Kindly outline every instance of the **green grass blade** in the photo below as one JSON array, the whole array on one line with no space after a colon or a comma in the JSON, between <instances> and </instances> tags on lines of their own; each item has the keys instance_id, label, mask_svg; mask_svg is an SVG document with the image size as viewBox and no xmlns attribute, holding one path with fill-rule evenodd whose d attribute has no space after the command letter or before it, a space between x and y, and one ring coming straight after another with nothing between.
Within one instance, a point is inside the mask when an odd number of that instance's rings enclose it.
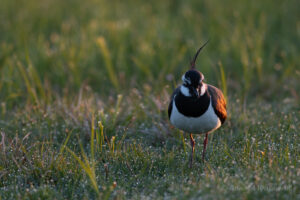
<instances>
[{"instance_id":1,"label":"green grass blade","mask_svg":"<svg viewBox=\"0 0 300 200\"><path fill-rule=\"evenodd\" d=\"M221 62L219 62L220 69L221 85L222 90L225 98L226 100L227 103L227 82L225 74L224 68Z\"/></svg>"},{"instance_id":2,"label":"green grass blade","mask_svg":"<svg viewBox=\"0 0 300 200\"><path fill-rule=\"evenodd\" d=\"M23 77L27 91L30 95L34 101L35 103L39 105L40 104L39 101L38 96L37 98L36 92L34 88L31 84L27 73L24 67L21 63L22 62L18 62L17 65L22 77Z\"/></svg>"},{"instance_id":3,"label":"green grass blade","mask_svg":"<svg viewBox=\"0 0 300 200\"><path fill-rule=\"evenodd\" d=\"M97 42L98 46L99 46L104 59L106 69L108 73L109 78L113 85L118 91L119 89L119 83L117 78L118 74L114 69L113 66L111 58L109 49L107 48L106 41L104 37L98 37Z\"/></svg>"},{"instance_id":4,"label":"green grass blade","mask_svg":"<svg viewBox=\"0 0 300 200\"><path fill-rule=\"evenodd\" d=\"M95 121L94 116L95 115L92 115L91 128L91 136L90 140L91 152L92 165L94 168L95 164L95 147L94 142L95 134L94 119Z\"/></svg>"},{"instance_id":5,"label":"green grass blade","mask_svg":"<svg viewBox=\"0 0 300 200\"><path fill-rule=\"evenodd\" d=\"M98 195L100 194L96 180L94 169L89 166L88 163L84 163L74 152L67 147L66 148L66 149L73 157L78 162L81 167L85 172L88 176L92 184L92 186Z\"/></svg>"}]
</instances>

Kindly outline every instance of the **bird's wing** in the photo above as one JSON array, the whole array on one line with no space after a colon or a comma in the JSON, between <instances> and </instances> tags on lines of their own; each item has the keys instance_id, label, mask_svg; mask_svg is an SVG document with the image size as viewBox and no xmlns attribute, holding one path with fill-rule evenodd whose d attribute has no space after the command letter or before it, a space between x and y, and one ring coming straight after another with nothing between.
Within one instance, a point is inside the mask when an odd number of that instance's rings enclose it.
<instances>
[{"instance_id":1,"label":"bird's wing","mask_svg":"<svg viewBox=\"0 0 300 200\"><path fill-rule=\"evenodd\" d=\"M179 93L180 89L180 86L176 88L170 98L170 102L168 108L168 114L170 120L172 109L173 104L174 96Z\"/></svg>"},{"instance_id":2,"label":"bird's wing","mask_svg":"<svg viewBox=\"0 0 300 200\"><path fill-rule=\"evenodd\" d=\"M226 118L227 118L226 103L226 101L221 90L211 85L207 84L209 93L210 93L213 107L216 114L219 117L222 124L224 123Z\"/></svg>"}]
</instances>

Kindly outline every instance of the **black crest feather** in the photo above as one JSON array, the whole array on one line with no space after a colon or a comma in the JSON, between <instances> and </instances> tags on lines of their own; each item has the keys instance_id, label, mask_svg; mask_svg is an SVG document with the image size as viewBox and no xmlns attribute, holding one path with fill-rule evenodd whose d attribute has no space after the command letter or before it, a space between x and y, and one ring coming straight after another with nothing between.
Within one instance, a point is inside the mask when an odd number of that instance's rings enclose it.
<instances>
[{"instance_id":1,"label":"black crest feather","mask_svg":"<svg viewBox=\"0 0 300 200\"><path fill-rule=\"evenodd\" d=\"M201 51L206 45L209 41L209 40L201 46L196 53L193 59L190 63L191 67L191 69L195 69L195 66L196 60L198 56Z\"/></svg>"}]
</instances>

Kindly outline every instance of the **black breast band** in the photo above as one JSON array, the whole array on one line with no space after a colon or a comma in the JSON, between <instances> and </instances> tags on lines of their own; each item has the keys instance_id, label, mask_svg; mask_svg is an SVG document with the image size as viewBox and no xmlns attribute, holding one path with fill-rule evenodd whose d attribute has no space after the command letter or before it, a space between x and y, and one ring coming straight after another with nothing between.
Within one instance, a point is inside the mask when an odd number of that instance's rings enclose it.
<instances>
[{"instance_id":1,"label":"black breast band","mask_svg":"<svg viewBox=\"0 0 300 200\"><path fill-rule=\"evenodd\" d=\"M179 91L175 98L175 104L179 112L184 115L188 117L199 117L206 112L209 106L210 102L210 96L208 92L207 90L204 95L199 97L200 98L188 97L185 96L180 92Z\"/></svg>"}]
</instances>

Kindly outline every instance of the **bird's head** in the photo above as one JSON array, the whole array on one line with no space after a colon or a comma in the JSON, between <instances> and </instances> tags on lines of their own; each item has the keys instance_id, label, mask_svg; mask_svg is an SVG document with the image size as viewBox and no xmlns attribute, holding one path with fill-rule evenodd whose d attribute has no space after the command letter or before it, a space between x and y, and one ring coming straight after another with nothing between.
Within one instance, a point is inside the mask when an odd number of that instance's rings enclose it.
<instances>
[{"instance_id":1,"label":"bird's head","mask_svg":"<svg viewBox=\"0 0 300 200\"><path fill-rule=\"evenodd\" d=\"M204 83L203 84L204 76L200 71L199 71L195 69L192 69L188 71L182 76L182 80L183 82L181 88L181 92L186 96L197 98L201 96L205 93L206 89L206 87Z\"/></svg>"},{"instance_id":2,"label":"bird's head","mask_svg":"<svg viewBox=\"0 0 300 200\"><path fill-rule=\"evenodd\" d=\"M196 69L195 68L195 63L198 55L203 48L207 43L208 41L203 45L202 45L196 53L193 59L190 64L191 64L191 69L186 72L182 77L182 80L183 82L181 86L181 93L185 96L189 97L198 98L203 95L204 95L207 89L206 84L203 83L204 77L204 76L201 72Z\"/></svg>"}]
</instances>

